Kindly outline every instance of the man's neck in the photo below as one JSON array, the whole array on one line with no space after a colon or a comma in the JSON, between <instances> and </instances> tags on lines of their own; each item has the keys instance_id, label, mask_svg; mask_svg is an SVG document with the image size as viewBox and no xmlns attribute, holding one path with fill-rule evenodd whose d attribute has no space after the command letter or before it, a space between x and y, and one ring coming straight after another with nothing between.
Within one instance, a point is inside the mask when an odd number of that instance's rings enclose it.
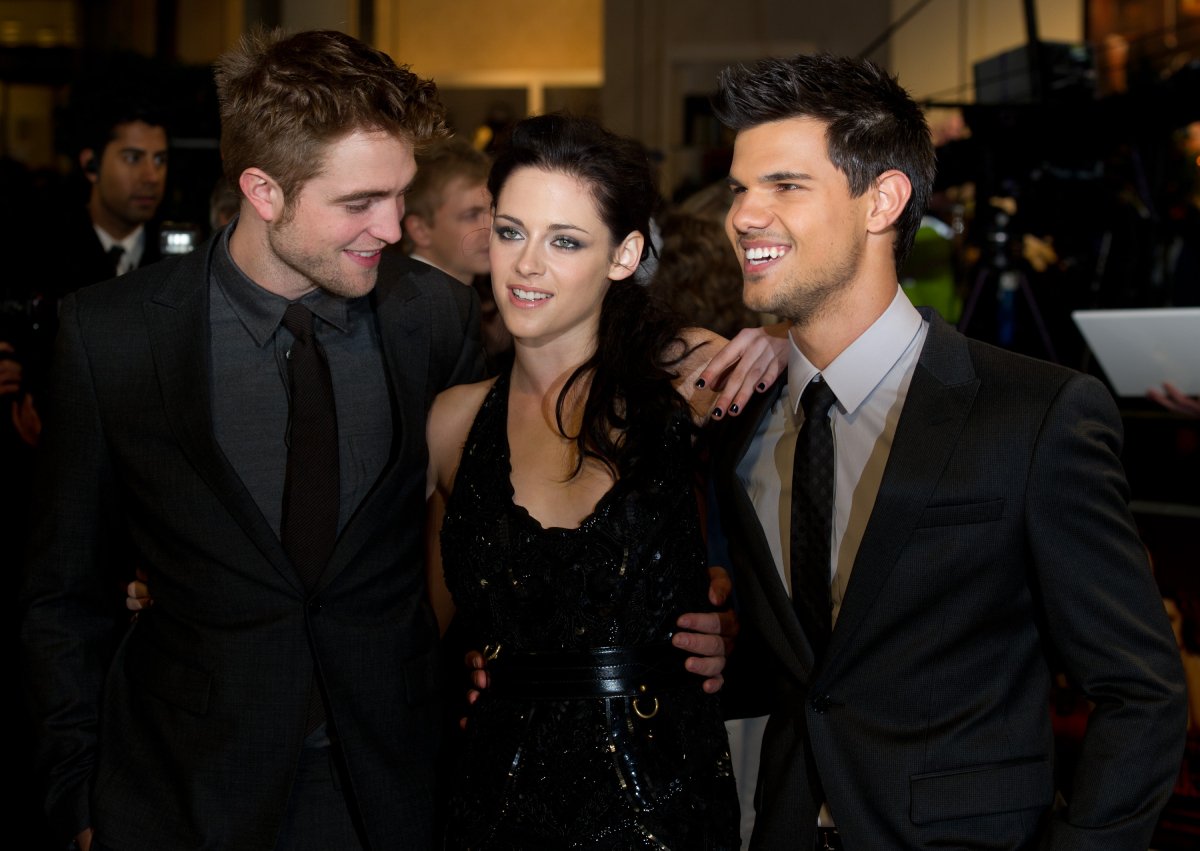
<instances>
[{"instance_id":1,"label":"man's neck","mask_svg":"<svg viewBox=\"0 0 1200 851\"><path fill-rule=\"evenodd\" d=\"M270 259L275 256L268 243L266 224L252 215L239 216L235 227L229 237L230 255L236 265L254 284L267 291L292 301L298 300L316 287L309 280L277 260Z\"/></svg>"},{"instance_id":2,"label":"man's neck","mask_svg":"<svg viewBox=\"0 0 1200 851\"><path fill-rule=\"evenodd\" d=\"M94 226L102 230L115 242L123 241L142 226L142 223L130 223L111 215L105 207L93 196L87 207L90 218Z\"/></svg>"},{"instance_id":3,"label":"man's neck","mask_svg":"<svg viewBox=\"0 0 1200 851\"><path fill-rule=\"evenodd\" d=\"M858 286L848 289L829 301L821 310L799 322L794 321L789 332L798 349L819 370L825 368L870 327L887 309L895 296L897 285L894 278L889 282L885 281L868 286Z\"/></svg>"}]
</instances>

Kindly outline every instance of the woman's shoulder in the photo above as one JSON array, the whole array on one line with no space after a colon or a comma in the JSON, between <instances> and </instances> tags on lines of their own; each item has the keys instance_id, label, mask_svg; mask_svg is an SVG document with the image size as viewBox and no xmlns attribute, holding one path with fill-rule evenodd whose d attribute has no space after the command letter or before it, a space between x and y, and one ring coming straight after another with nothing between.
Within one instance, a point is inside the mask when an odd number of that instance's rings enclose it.
<instances>
[{"instance_id":1,"label":"woman's shoulder","mask_svg":"<svg viewBox=\"0 0 1200 851\"><path fill-rule=\"evenodd\" d=\"M453 478L453 474L475 418L497 379L493 378L479 382L452 386L437 395L430 410L427 427L427 442L430 455L430 462L439 483L444 486Z\"/></svg>"}]
</instances>

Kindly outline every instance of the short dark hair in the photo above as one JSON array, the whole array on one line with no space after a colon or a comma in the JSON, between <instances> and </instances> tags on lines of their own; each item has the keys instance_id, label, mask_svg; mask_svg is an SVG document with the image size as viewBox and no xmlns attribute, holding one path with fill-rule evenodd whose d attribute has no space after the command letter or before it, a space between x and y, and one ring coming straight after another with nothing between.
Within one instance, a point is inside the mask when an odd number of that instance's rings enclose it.
<instances>
[{"instance_id":1,"label":"short dark hair","mask_svg":"<svg viewBox=\"0 0 1200 851\"><path fill-rule=\"evenodd\" d=\"M445 134L444 111L434 84L395 64L389 56L346 34L330 30L300 32L290 36L280 29L253 31L244 36L239 46L217 59L215 73L221 117L221 152L226 176L235 187L245 168L260 167L279 183L288 201L323 168L325 147L356 131L382 131L417 146Z\"/></svg>"},{"instance_id":2,"label":"short dark hair","mask_svg":"<svg viewBox=\"0 0 1200 851\"><path fill-rule=\"evenodd\" d=\"M162 82L165 72L161 66L152 60L120 54L108 56L107 67L88 72L73 84L71 99L73 136L70 140L72 157L89 148L99 161L108 145L117 137L117 127L139 121L153 127L162 127L169 137L171 116Z\"/></svg>"},{"instance_id":3,"label":"short dark hair","mask_svg":"<svg viewBox=\"0 0 1200 851\"><path fill-rule=\"evenodd\" d=\"M894 252L898 270L910 250L930 199L936 168L936 157L931 134L923 113L897 79L869 60L823 54L803 54L788 58L766 58L750 65L731 66L720 73L718 93L712 105L719 121L737 132L766 123L793 118L812 118L825 123L828 154L833 165L846 176L852 197L862 196L881 173L893 168L906 174L914 192L898 221Z\"/></svg>"}]
</instances>

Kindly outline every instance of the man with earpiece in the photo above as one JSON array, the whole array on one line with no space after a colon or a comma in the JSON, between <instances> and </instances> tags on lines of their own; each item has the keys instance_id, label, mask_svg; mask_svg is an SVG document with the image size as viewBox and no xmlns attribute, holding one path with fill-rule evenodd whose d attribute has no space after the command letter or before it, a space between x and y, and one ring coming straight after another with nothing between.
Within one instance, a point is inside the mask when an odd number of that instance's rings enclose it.
<instances>
[{"instance_id":1,"label":"man with earpiece","mask_svg":"<svg viewBox=\"0 0 1200 851\"><path fill-rule=\"evenodd\" d=\"M76 241L61 282L65 292L121 274L161 258L156 229L151 225L164 194L167 171L168 137L164 121L152 104L131 98L107 104L85 119L78 160L91 187L86 207L86 221L68 235Z\"/></svg>"}]
</instances>

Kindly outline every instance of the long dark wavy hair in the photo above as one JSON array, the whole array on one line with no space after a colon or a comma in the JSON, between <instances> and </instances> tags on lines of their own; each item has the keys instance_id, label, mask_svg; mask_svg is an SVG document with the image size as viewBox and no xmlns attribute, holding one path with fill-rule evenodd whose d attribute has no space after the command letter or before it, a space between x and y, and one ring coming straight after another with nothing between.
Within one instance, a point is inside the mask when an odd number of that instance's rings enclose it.
<instances>
[{"instance_id":1,"label":"long dark wavy hair","mask_svg":"<svg viewBox=\"0 0 1200 851\"><path fill-rule=\"evenodd\" d=\"M578 474L588 457L603 463L618 479L636 475L642 461L661 449L662 435L674 419L687 418L688 404L672 386L676 366L690 353L680 334L681 320L631 278L611 282L602 304L596 350L569 377L556 401L556 421L560 433L576 442L578 455L572 475ZM645 149L638 142L614 134L589 118L558 113L528 118L517 123L497 155L487 183L494 203L513 172L528 167L569 175L587 186L600 216L616 244L635 230L647 238L642 260L650 250L650 219L660 199ZM568 434L564 421L564 408L573 388L584 379L591 379L577 435Z\"/></svg>"}]
</instances>

